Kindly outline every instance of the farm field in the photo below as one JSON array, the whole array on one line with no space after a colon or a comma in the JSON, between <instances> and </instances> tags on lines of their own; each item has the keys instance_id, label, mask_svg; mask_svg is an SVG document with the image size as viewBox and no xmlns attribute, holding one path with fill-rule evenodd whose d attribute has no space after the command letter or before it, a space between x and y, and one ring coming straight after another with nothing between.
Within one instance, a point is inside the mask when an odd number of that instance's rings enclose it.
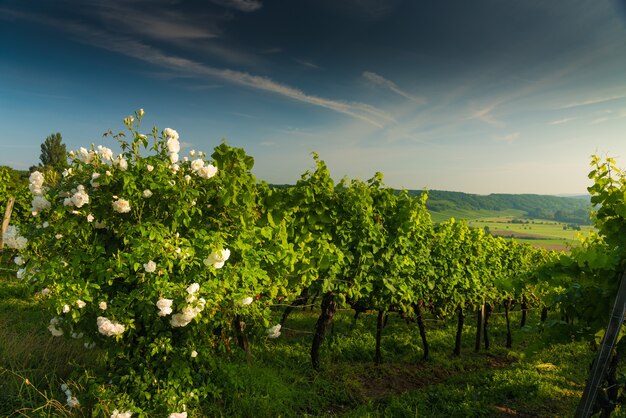
<instances>
[{"instance_id":1,"label":"farm field","mask_svg":"<svg viewBox=\"0 0 626 418\"><path fill-rule=\"evenodd\" d=\"M470 226L480 228L487 227L491 235L514 239L519 242L527 243L534 246L559 251L566 251L579 242L578 236L586 236L593 230L593 226L582 226L580 231L574 230L567 224L552 220L538 219L521 219L525 212L513 209L505 211L492 211L482 210L478 211L460 210L441 212L430 212L434 222L444 221L452 217L467 220Z\"/></svg>"},{"instance_id":2,"label":"farm field","mask_svg":"<svg viewBox=\"0 0 626 418\"><path fill-rule=\"evenodd\" d=\"M189 417L217 416L240 417L460 417L565 417L572 416L583 388L587 369L593 355L587 343L569 341L547 345L540 340L539 312L530 312L528 325L522 330L519 326L520 312L513 312L514 329L513 349L504 349L505 329L503 316L496 310L491 321L491 349L474 353L475 326L469 315L463 333L463 349L460 357L453 357L455 320L443 321L430 318L426 321L431 350L431 359L425 362L416 324L407 324L395 314L390 315L382 340L383 364L376 366L373 361L376 314L365 313L353 327L351 310L340 310L322 351L322 370L316 373L310 366L309 351L312 330L319 311L294 311L285 324L282 335L279 339L253 341L252 357L248 359L237 349L222 355L212 378L221 380L224 390L216 399L205 401L199 410L190 411ZM54 339L46 328L46 318L39 299L29 296L28 290L13 279L0 279L0 416L55 416L78 417L87 416L79 410L65 408L60 384L67 383L80 399L80 388L67 379L72 368L79 368L93 361L97 351L87 351L73 341Z\"/></svg>"}]
</instances>

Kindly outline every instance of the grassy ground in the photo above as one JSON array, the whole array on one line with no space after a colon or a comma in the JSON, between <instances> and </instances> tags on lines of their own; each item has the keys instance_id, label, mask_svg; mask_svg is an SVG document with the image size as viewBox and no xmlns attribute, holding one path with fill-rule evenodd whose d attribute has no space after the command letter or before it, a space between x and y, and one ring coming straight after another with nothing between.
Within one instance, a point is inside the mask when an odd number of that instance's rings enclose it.
<instances>
[{"instance_id":1,"label":"grassy ground","mask_svg":"<svg viewBox=\"0 0 626 418\"><path fill-rule=\"evenodd\" d=\"M491 350L474 353L474 321L468 319L464 328L462 357L452 357L455 323L430 319L427 323L432 358L425 362L417 327L391 314L382 339L383 365L373 364L376 314L364 314L352 328L352 311L338 311L332 331L323 347L321 372L312 371L309 361L310 334L318 314L308 311L294 311L285 325L282 336L275 340L254 341L252 357L248 362L240 352L224 356L214 378L221 381L224 389L221 397L190 413L190 417L211 416L242 417L571 417L581 393L592 355L587 344L579 342L545 345L539 344L538 314L531 314L529 327L520 330L518 312L512 316L515 322L514 347L511 351L503 347L505 339L503 315L495 314L492 319ZM72 369L80 369L92 362L94 353L69 340L53 339L46 329L48 317L41 312L41 301L26 294L24 289L12 279L0 279L0 416L84 416L63 407L65 398L60 389L61 383L67 383Z\"/></svg>"}]
</instances>

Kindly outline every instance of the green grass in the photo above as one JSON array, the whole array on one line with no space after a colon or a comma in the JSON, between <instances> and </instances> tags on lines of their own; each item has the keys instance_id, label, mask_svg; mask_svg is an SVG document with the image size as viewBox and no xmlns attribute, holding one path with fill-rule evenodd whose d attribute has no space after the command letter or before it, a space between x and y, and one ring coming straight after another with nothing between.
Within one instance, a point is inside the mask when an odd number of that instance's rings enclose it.
<instances>
[{"instance_id":1,"label":"green grass","mask_svg":"<svg viewBox=\"0 0 626 418\"><path fill-rule=\"evenodd\" d=\"M407 324L395 314L390 315L382 340L383 365L373 364L376 313L363 314L353 328L351 310L338 311L322 351L322 371L311 370L309 354L312 331L318 313L307 310L292 312L279 339L253 341L251 360L238 351L220 358L212 380L219 381L223 390L217 399L205 402L190 413L190 417L216 416L237 417L504 417L521 416L558 417L572 416L581 393L592 356L587 344L578 342L549 345L541 344L537 333L538 313L530 315L530 326L523 330L519 326L519 313L514 313L514 349L504 349L505 333L503 315L497 314L492 317L490 350L474 353L474 321L468 317L464 331L462 357L451 356L456 321L427 320L427 329L432 358L424 362L420 337L415 324ZM24 288L12 278L0 281L0 416L82 416L81 412L71 411L64 407L65 399L59 386L70 379L72 370L80 370L94 361L94 354L73 341L51 337L46 328L49 318L42 311L42 300L29 295Z\"/></svg>"}]
</instances>

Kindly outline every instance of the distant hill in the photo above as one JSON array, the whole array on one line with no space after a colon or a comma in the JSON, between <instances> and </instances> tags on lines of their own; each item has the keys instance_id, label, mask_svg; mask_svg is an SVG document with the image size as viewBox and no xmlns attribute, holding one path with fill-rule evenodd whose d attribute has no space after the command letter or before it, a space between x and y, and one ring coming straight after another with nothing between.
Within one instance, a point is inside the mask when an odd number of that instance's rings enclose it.
<instances>
[{"instance_id":1,"label":"distant hill","mask_svg":"<svg viewBox=\"0 0 626 418\"><path fill-rule=\"evenodd\" d=\"M561 222L585 225L591 224L590 217L590 204L589 197L585 196L563 197L546 195L524 194L500 194L480 195L457 192L434 190L428 190L427 206L430 211L441 212L460 209L473 211L478 210L484 210L501 211L511 209L520 210L524 212L528 218L534 218L554 220ZM422 190L410 190L409 193L414 196L421 195Z\"/></svg>"}]
</instances>

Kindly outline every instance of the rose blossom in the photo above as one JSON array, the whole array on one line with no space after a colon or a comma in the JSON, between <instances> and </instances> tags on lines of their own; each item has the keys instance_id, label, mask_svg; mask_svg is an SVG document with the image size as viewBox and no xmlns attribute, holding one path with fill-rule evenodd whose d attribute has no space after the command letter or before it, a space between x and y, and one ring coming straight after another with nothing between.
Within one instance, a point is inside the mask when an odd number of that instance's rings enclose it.
<instances>
[{"instance_id":1,"label":"rose blossom","mask_svg":"<svg viewBox=\"0 0 626 418\"><path fill-rule=\"evenodd\" d=\"M226 249L218 250L212 253L205 259L203 261L206 266L212 266L217 269L223 267L223 266L230 256L230 250Z\"/></svg>"},{"instance_id":2,"label":"rose blossom","mask_svg":"<svg viewBox=\"0 0 626 418\"><path fill-rule=\"evenodd\" d=\"M105 317L97 317L97 323L98 331L102 334L106 336L114 336L122 334L125 330L125 326L120 323L114 322Z\"/></svg>"},{"instance_id":3,"label":"rose blossom","mask_svg":"<svg viewBox=\"0 0 626 418\"><path fill-rule=\"evenodd\" d=\"M172 313L173 312L172 307L173 301L174 300L170 299L160 298L156 303L157 308L160 310L158 314L160 316L166 316Z\"/></svg>"},{"instance_id":4,"label":"rose blossom","mask_svg":"<svg viewBox=\"0 0 626 418\"><path fill-rule=\"evenodd\" d=\"M157 266L155 262L151 260L149 260L148 263L143 264L143 266L146 272L148 273L152 273L157 270L156 269Z\"/></svg>"},{"instance_id":5,"label":"rose blossom","mask_svg":"<svg viewBox=\"0 0 626 418\"><path fill-rule=\"evenodd\" d=\"M278 324L269 329L268 332L268 337L271 338L276 338L281 335L280 328L281 330L281 326L282 325Z\"/></svg>"},{"instance_id":6,"label":"rose blossom","mask_svg":"<svg viewBox=\"0 0 626 418\"><path fill-rule=\"evenodd\" d=\"M217 171L216 167L210 164L200 168L197 172L198 175L203 178L207 179L211 178L216 175Z\"/></svg>"},{"instance_id":7,"label":"rose blossom","mask_svg":"<svg viewBox=\"0 0 626 418\"><path fill-rule=\"evenodd\" d=\"M119 213L126 213L130 211L131 209L128 200L122 199L118 199L112 203L113 209L115 211Z\"/></svg>"}]
</instances>

